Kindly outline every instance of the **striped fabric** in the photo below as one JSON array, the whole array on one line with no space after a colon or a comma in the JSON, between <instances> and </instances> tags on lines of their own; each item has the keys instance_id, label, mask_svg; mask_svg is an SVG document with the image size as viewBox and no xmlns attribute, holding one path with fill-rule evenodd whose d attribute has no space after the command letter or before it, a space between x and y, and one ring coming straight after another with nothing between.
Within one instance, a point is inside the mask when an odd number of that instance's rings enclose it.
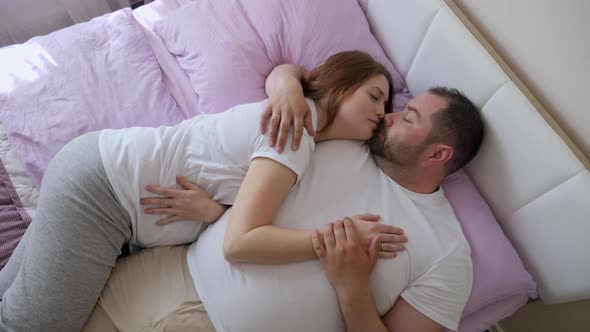
<instances>
[{"instance_id":1,"label":"striped fabric","mask_svg":"<svg viewBox=\"0 0 590 332\"><path fill-rule=\"evenodd\" d=\"M8 173L2 161L0 159L0 269L3 268L10 257L31 221L31 218L23 206L11 181Z\"/></svg>"}]
</instances>

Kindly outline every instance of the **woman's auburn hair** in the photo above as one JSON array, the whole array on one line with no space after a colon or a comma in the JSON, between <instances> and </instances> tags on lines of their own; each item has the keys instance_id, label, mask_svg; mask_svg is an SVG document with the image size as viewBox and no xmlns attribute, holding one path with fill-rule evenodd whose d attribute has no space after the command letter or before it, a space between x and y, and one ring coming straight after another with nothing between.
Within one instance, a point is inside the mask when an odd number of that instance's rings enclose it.
<instances>
[{"instance_id":1,"label":"woman's auburn hair","mask_svg":"<svg viewBox=\"0 0 590 332\"><path fill-rule=\"evenodd\" d=\"M324 63L312 70L305 73L302 79L302 84L304 95L320 105L327 112L327 121L325 126L318 131L321 132L331 125L343 100L350 95L363 84L374 76L383 75L387 79L389 86L389 92L385 112L388 113L392 110L393 94L393 81L391 76L387 69L380 63L374 60L372 56L362 51L343 51L335 54L329 57Z\"/></svg>"}]
</instances>

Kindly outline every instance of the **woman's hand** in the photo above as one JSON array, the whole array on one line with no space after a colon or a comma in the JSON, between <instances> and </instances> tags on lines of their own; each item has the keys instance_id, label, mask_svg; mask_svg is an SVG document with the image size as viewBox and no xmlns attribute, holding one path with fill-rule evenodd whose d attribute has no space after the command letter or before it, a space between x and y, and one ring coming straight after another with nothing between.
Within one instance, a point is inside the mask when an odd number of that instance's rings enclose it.
<instances>
[{"instance_id":1,"label":"woman's hand","mask_svg":"<svg viewBox=\"0 0 590 332\"><path fill-rule=\"evenodd\" d=\"M358 240L360 245L364 248L367 253L374 238L380 237L379 255L383 258L392 258L396 257L398 252L405 250L405 244L408 240L407 237L403 234L403 230L394 226L377 222L380 218L380 216L372 214L362 214L351 217L352 218L347 217L342 220L350 219L358 233ZM328 234L331 225L329 224L319 229L322 234Z\"/></svg>"},{"instance_id":2,"label":"woman's hand","mask_svg":"<svg viewBox=\"0 0 590 332\"><path fill-rule=\"evenodd\" d=\"M273 86L269 94L269 98L260 119L260 126L262 134L266 133L268 121L270 117L269 130L270 146L277 146L277 151L282 152L286 143L291 123L293 123L294 129L294 134L291 148L296 151L299 146L303 133L304 126L310 136L315 136L315 132L313 128L310 109L305 99L302 87L299 78L301 74L301 68L282 67L276 67L269 77L270 82Z\"/></svg>"},{"instance_id":3,"label":"woman's hand","mask_svg":"<svg viewBox=\"0 0 590 332\"><path fill-rule=\"evenodd\" d=\"M182 220L187 220L210 223L215 221L224 213L227 208L211 199L208 193L199 186L187 180L181 176L176 177L177 182L183 189L176 189L151 185L145 186L147 191L163 196L163 197L140 198L140 204L156 206L143 210L147 214L163 214L169 216L156 222L159 226L165 225Z\"/></svg>"}]
</instances>

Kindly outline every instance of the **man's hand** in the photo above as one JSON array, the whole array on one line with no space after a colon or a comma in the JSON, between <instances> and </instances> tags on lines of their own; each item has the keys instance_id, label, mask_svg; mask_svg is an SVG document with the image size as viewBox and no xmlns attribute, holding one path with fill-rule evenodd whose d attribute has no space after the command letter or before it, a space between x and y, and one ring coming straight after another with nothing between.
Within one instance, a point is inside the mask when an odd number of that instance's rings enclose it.
<instances>
[{"instance_id":1,"label":"man's hand","mask_svg":"<svg viewBox=\"0 0 590 332\"><path fill-rule=\"evenodd\" d=\"M140 204L145 205L155 205L155 207L145 209L145 214L163 214L169 216L156 222L156 224L160 226L183 220L188 220L200 222L214 222L224 213L227 208L211 199L208 193L199 186L187 180L181 176L177 176L177 183L184 189L175 189L153 185L148 185L145 189L150 192L163 196L163 197L140 198Z\"/></svg>"},{"instance_id":2,"label":"man's hand","mask_svg":"<svg viewBox=\"0 0 590 332\"><path fill-rule=\"evenodd\" d=\"M292 122L294 127L294 134L291 148L294 150L298 149L302 137L304 126L310 136L315 136L315 132L313 128L310 109L305 99L300 80L303 74L303 69L294 65L283 65L275 67L269 76L266 83L266 88L269 98L260 119L260 125L261 131L264 135L269 129L270 146L276 146L279 152L283 152ZM266 127L270 117L269 128Z\"/></svg>"},{"instance_id":3,"label":"man's hand","mask_svg":"<svg viewBox=\"0 0 590 332\"><path fill-rule=\"evenodd\" d=\"M395 258L399 252L404 251L406 246L403 244L408 242L408 238L403 234L403 230L397 227L387 224L378 222L381 216L373 214L367 213L356 215L350 218L357 232L358 241L361 247L368 253L372 242L375 237L380 236L379 254L381 258ZM327 228L334 226L328 224L319 229L320 234L326 234L332 231Z\"/></svg>"},{"instance_id":4,"label":"man's hand","mask_svg":"<svg viewBox=\"0 0 590 332\"><path fill-rule=\"evenodd\" d=\"M339 221L334 224L329 224L325 232L321 234L317 229L313 231L312 238L313 246L324 269L327 277L338 294L347 292L351 287L364 286L368 287L370 275L379 257L380 247L381 243L379 235L373 238L368 253L364 250L357 231L352 219L347 217L343 221Z\"/></svg>"},{"instance_id":5,"label":"man's hand","mask_svg":"<svg viewBox=\"0 0 590 332\"><path fill-rule=\"evenodd\" d=\"M380 319L369 286L370 275L379 257L380 235L372 240L368 254L362 247L352 219L346 217L344 222L340 221L329 227L332 231L320 234L318 230L314 230L312 237L314 248L326 273L327 278L335 289L348 332L387 332L387 328Z\"/></svg>"}]
</instances>

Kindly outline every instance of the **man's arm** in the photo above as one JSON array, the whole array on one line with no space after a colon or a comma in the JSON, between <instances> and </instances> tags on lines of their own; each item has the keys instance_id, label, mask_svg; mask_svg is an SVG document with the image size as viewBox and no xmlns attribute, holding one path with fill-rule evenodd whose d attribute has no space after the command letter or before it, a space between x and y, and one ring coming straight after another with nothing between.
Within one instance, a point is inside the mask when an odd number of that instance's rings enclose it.
<instances>
[{"instance_id":1,"label":"man's arm","mask_svg":"<svg viewBox=\"0 0 590 332\"><path fill-rule=\"evenodd\" d=\"M413 307L400 296L392 308L383 318L384 323L390 331L401 332L419 331L430 332L443 332L444 327L423 314Z\"/></svg>"},{"instance_id":2,"label":"man's arm","mask_svg":"<svg viewBox=\"0 0 590 332\"><path fill-rule=\"evenodd\" d=\"M418 311L400 297L382 322L377 311L369 285L370 275L376 263L375 254L378 250L381 241L379 237L374 238L368 255L359 247L357 231L349 218L345 218L345 222L338 222L321 234L316 229L312 236L312 242L329 281L335 289L348 332L367 331L375 332L379 331L410 332L416 331L433 332L443 331L443 327Z\"/></svg>"},{"instance_id":3,"label":"man's arm","mask_svg":"<svg viewBox=\"0 0 590 332\"><path fill-rule=\"evenodd\" d=\"M378 331L411 332L415 331L426 332L441 332L444 330L443 326L437 323L417 310L400 297L395 303L392 309L384 316L382 321L379 317L368 285L353 285L346 290L337 291L340 305L347 326L348 332L359 331Z\"/></svg>"},{"instance_id":4,"label":"man's arm","mask_svg":"<svg viewBox=\"0 0 590 332\"><path fill-rule=\"evenodd\" d=\"M358 284L352 284L346 289L336 289L340 306L347 328L348 332L364 331L371 332L385 332L389 331L385 324L381 320L379 316L368 284L364 285Z\"/></svg>"}]
</instances>

